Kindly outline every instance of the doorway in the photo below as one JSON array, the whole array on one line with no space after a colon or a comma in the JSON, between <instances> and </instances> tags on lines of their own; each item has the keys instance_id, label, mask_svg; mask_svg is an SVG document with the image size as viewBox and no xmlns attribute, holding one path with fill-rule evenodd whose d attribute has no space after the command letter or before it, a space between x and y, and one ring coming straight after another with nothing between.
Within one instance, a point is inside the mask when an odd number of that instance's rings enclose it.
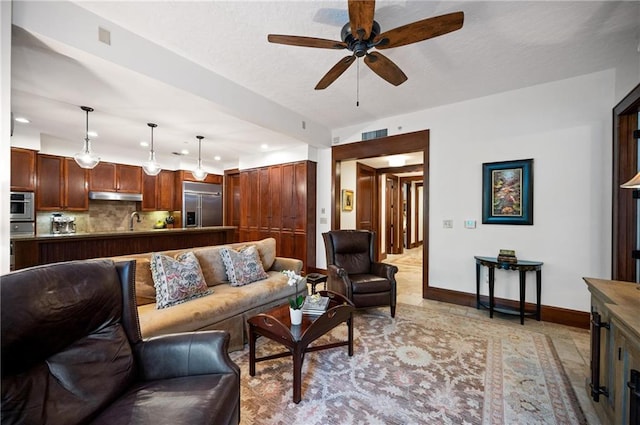
<instances>
[{"instance_id":1,"label":"doorway","mask_svg":"<svg viewBox=\"0 0 640 425\"><path fill-rule=\"evenodd\" d=\"M331 212L332 229L340 228L341 189L341 161L355 160L392 155L396 155L417 152L421 152L423 160L421 165L422 175L422 184L426 191L422 197L421 205L422 213L421 222L416 227L422 229L423 250L422 267L422 295L425 299L428 291L428 243L429 239L428 234L428 200L429 140L429 129L415 132L337 146L332 147L332 193L334 201L334 207Z\"/></svg>"}]
</instances>

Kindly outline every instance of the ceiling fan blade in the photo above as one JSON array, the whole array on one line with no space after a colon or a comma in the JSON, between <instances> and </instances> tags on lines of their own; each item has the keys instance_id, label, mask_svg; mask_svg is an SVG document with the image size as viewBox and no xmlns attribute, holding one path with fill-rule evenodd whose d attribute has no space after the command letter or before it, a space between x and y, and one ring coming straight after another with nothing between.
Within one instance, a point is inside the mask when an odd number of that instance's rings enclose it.
<instances>
[{"instance_id":1,"label":"ceiling fan blade","mask_svg":"<svg viewBox=\"0 0 640 425\"><path fill-rule=\"evenodd\" d=\"M425 40L451 32L458 30L463 26L464 16L464 12L456 12L418 21L387 31L379 35L375 38L374 43L380 42L375 48L382 49L397 47Z\"/></svg>"},{"instance_id":2,"label":"ceiling fan blade","mask_svg":"<svg viewBox=\"0 0 640 425\"><path fill-rule=\"evenodd\" d=\"M320 90L324 89L334 82L356 59L355 55L351 55L343 58L331 68L328 72L318 83L315 88L315 90Z\"/></svg>"},{"instance_id":3,"label":"ceiling fan blade","mask_svg":"<svg viewBox=\"0 0 640 425\"><path fill-rule=\"evenodd\" d=\"M354 38L361 40L365 40L369 39L374 19L375 5L375 0L349 0L348 3L349 17L351 32Z\"/></svg>"},{"instance_id":4,"label":"ceiling fan blade","mask_svg":"<svg viewBox=\"0 0 640 425\"><path fill-rule=\"evenodd\" d=\"M310 37L285 35L268 34L268 42L295 46L319 48L336 49L343 49L347 48L346 43L332 40Z\"/></svg>"},{"instance_id":5,"label":"ceiling fan blade","mask_svg":"<svg viewBox=\"0 0 640 425\"><path fill-rule=\"evenodd\" d=\"M385 56L377 52L373 52L366 55L364 61L375 73L388 82L396 86L400 85L407 80L407 76L403 72L397 65Z\"/></svg>"}]
</instances>

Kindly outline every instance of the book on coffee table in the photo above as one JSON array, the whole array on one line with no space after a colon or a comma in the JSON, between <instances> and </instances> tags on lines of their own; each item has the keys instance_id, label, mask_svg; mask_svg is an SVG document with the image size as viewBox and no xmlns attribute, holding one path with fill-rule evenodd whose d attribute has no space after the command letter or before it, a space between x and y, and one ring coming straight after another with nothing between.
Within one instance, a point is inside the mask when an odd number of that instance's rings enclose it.
<instances>
[{"instance_id":1,"label":"book on coffee table","mask_svg":"<svg viewBox=\"0 0 640 425\"><path fill-rule=\"evenodd\" d=\"M317 295L306 296L304 303L302 307L302 312L305 314L319 315L323 314L326 310L329 303L329 298Z\"/></svg>"}]
</instances>

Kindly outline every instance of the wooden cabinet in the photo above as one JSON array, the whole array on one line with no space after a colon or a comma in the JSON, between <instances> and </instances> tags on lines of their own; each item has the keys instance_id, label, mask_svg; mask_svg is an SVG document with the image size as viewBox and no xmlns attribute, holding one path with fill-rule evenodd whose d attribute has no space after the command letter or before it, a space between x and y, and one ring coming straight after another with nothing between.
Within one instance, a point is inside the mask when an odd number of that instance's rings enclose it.
<instances>
[{"instance_id":1,"label":"wooden cabinet","mask_svg":"<svg viewBox=\"0 0 640 425\"><path fill-rule=\"evenodd\" d=\"M40 211L55 210L82 211L88 210L88 170L80 168L72 158L68 158L50 155L38 154L37 159L36 209Z\"/></svg>"},{"instance_id":2,"label":"wooden cabinet","mask_svg":"<svg viewBox=\"0 0 640 425\"><path fill-rule=\"evenodd\" d=\"M239 233L241 210L240 201L241 197L240 184L240 172L236 169L231 170L225 170L224 183L224 195L223 197L225 209L224 220L224 225L229 226L235 226L234 237L233 241L235 242L239 241Z\"/></svg>"},{"instance_id":3,"label":"wooden cabinet","mask_svg":"<svg viewBox=\"0 0 640 425\"><path fill-rule=\"evenodd\" d=\"M100 162L97 166L90 171L90 191L107 192L136 193L142 193L142 171L141 167L129 165L111 163L107 162Z\"/></svg>"},{"instance_id":4,"label":"wooden cabinet","mask_svg":"<svg viewBox=\"0 0 640 425\"><path fill-rule=\"evenodd\" d=\"M640 317L638 313L640 309L640 286L634 283L590 278L584 278L591 293L591 307L592 311L590 375L587 390L593 402L594 407L602 423L626 424L630 422L632 407L638 403L637 395L630 389L629 384L632 378L632 371L640 372Z\"/></svg>"},{"instance_id":5,"label":"wooden cabinet","mask_svg":"<svg viewBox=\"0 0 640 425\"><path fill-rule=\"evenodd\" d=\"M239 233L240 241L248 241L270 237L276 238L278 256L297 258L304 262L304 271L315 267L315 238L316 162L304 161L293 163L283 164L240 171L240 226Z\"/></svg>"},{"instance_id":6,"label":"wooden cabinet","mask_svg":"<svg viewBox=\"0 0 640 425\"><path fill-rule=\"evenodd\" d=\"M141 208L144 211L174 211L174 205L175 177L175 172L167 170L163 170L156 176L149 176L143 173L143 198Z\"/></svg>"},{"instance_id":7,"label":"wooden cabinet","mask_svg":"<svg viewBox=\"0 0 640 425\"><path fill-rule=\"evenodd\" d=\"M36 187L36 152L32 150L20 148L11 148L11 168L10 187L11 191L20 191L33 192Z\"/></svg>"}]
</instances>

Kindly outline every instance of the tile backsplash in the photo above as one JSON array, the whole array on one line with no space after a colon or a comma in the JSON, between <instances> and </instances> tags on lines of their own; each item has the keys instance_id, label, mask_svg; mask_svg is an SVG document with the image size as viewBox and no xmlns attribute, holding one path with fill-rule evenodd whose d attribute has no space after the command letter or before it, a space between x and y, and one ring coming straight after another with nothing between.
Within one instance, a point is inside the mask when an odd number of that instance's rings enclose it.
<instances>
[{"instance_id":1,"label":"tile backsplash","mask_svg":"<svg viewBox=\"0 0 640 425\"><path fill-rule=\"evenodd\" d=\"M174 212L163 211L143 212L138 210L139 203L131 201L113 201L93 200L89 202L89 211L75 212L60 211L63 215L68 216L75 217L76 229L76 233L120 232L129 231L130 215L137 210L140 218L140 224L134 217L134 230L151 230L158 220L164 221L169 215L173 215L175 219L176 224L180 223L180 211L172 211ZM54 211L50 212L38 212L36 219L36 235L51 234L51 217Z\"/></svg>"}]
</instances>

